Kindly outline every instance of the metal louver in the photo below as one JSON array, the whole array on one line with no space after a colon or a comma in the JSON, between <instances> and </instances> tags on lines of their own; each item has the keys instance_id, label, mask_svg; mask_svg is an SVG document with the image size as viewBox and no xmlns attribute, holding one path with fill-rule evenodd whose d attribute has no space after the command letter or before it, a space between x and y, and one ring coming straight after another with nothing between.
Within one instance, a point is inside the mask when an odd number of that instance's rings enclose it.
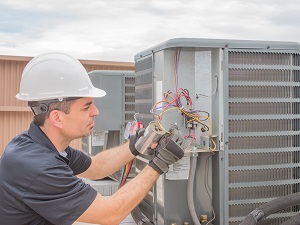
<instances>
[{"instance_id":1,"label":"metal louver","mask_svg":"<svg viewBox=\"0 0 300 225\"><path fill-rule=\"evenodd\" d=\"M227 151L225 151L225 170L226 178L225 191L227 198L224 208L228 208L228 220L230 225L238 225L242 218L261 204L275 198L293 193L299 192L300 174L299 154L300 138L299 128L300 96L299 54L291 52L236 50L229 49L225 54L225 62L227 58L227 70L228 76L225 84L228 95L227 102L228 116L226 116L228 125L227 134ZM269 224L276 225L282 223L292 214L297 213L300 209L296 206L277 213L273 218L267 219L259 224Z\"/></svg>"}]
</instances>

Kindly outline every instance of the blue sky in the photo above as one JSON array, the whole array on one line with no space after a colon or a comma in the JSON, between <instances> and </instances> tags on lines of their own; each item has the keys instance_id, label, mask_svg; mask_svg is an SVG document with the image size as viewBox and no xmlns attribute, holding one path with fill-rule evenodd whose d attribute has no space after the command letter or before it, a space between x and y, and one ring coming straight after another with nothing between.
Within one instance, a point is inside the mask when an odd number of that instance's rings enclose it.
<instances>
[{"instance_id":1,"label":"blue sky","mask_svg":"<svg viewBox=\"0 0 300 225\"><path fill-rule=\"evenodd\" d=\"M300 42L300 27L299 22L300 2L296 0L254 0L250 1L240 0L208 0L204 1L194 0L185 1L181 0L168 0L164 1L158 0L147 1L133 0L93 0L85 1L79 0L1 0L0 5L0 55L34 56L47 51L62 51L71 54L80 59L93 59L107 61L133 61L135 54L148 48L172 38L207 38L253 40L288 41Z\"/></svg>"}]
</instances>

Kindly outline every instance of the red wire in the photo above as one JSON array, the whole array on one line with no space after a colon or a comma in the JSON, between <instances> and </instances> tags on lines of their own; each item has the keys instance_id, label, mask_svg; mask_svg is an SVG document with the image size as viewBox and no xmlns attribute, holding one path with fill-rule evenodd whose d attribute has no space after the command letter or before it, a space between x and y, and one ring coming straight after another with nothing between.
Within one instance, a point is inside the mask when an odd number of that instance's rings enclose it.
<instances>
[{"instance_id":1,"label":"red wire","mask_svg":"<svg viewBox=\"0 0 300 225\"><path fill-rule=\"evenodd\" d=\"M124 174L124 176L121 183L120 187L121 187L125 184L131 169L133 162L133 160L131 161L130 162L126 164L126 170Z\"/></svg>"}]
</instances>

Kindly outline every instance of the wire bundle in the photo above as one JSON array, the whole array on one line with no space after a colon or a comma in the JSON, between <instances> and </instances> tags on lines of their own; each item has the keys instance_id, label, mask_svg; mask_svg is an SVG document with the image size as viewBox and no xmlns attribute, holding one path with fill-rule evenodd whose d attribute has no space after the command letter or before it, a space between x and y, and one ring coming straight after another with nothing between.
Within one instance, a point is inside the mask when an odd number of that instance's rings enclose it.
<instances>
[{"instance_id":1,"label":"wire bundle","mask_svg":"<svg viewBox=\"0 0 300 225\"><path fill-rule=\"evenodd\" d=\"M190 138L191 140L185 148L187 148L192 145L193 141L195 144L195 146L198 146L198 140L196 136L196 127L201 124L201 132L209 132L209 136L212 137L211 122L210 114L208 112L200 110L194 110L193 102L190 96L188 89L178 88L178 66L180 58L180 54L181 48L177 48L174 54L173 63L174 79L176 90L175 94L170 90L163 94L164 99L154 104L150 111L154 116L159 124L165 132L169 132L162 126L161 122L164 116L168 111L173 110L178 110L184 118L185 124L188 129L189 129L189 133L184 136L186 139ZM210 149L216 150L216 145L212 139L212 148ZM162 110L159 114L155 112L158 110ZM208 119L209 125L205 124ZM184 105L182 99L186 100Z\"/></svg>"},{"instance_id":2,"label":"wire bundle","mask_svg":"<svg viewBox=\"0 0 300 225\"><path fill-rule=\"evenodd\" d=\"M125 184L130 172L133 162L133 160L131 161L124 166L122 170L120 179L119 184L119 188L120 188Z\"/></svg>"}]
</instances>

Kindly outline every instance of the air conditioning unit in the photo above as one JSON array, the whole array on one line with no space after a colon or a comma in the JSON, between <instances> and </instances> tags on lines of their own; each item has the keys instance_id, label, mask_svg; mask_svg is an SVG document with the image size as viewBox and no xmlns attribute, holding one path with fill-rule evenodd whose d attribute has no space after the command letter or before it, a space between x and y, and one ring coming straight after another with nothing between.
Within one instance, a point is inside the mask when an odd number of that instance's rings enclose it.
<instances>
[{"instance_id":1,"label":"air conditioning unit","mask_svg":"<svg viewBox=\"0 0 300 225\"><path fill-rule=\"evenodd\" d=\"M127 123L134 120L135 106L135 80L134 71L95 70L88 73L94 86L103 90L108 94L101 98L95 98L94 102L101 114L95 117L95 124L91 136L82 138L82 149L90 155L94 155L102 151L118 145L125 141L124 132ZM119 173L117 173L112 176L118 180Z\"/></svg>"},{"instance_id":2,"label":"air conditioning unit","mask_svg":"<svg viewBox=\"0 0 300 225\"><path fill-rule=\"evenodd\" d=\"M139 206L143 213L158 225L181 224L185 222L196 224L195 219L201 220L201 215L206 215L211 224L222 225L237 225L256 207L275 198L300 191L300 57L299 53L300 47L298 43L290 42L202 39L172 39L136 54L135 59L135 77L136 87L135 110L139 115L138 120L146 125L161 114L161 124L166 129L176 123L186 138L186 156L172 167L166 175L161 176L156 184ZM277 213L260 224L280 224L292 215L299 213L300 207L296 206ZM138 172L147 164L147 157L140 157L135 164ZM171 102L179 93L183 93L180 99L181 108ZM195 166L195 175L188 174ZM191 164L196 161L196 166Z\"/></svg>"}]
</instances>

